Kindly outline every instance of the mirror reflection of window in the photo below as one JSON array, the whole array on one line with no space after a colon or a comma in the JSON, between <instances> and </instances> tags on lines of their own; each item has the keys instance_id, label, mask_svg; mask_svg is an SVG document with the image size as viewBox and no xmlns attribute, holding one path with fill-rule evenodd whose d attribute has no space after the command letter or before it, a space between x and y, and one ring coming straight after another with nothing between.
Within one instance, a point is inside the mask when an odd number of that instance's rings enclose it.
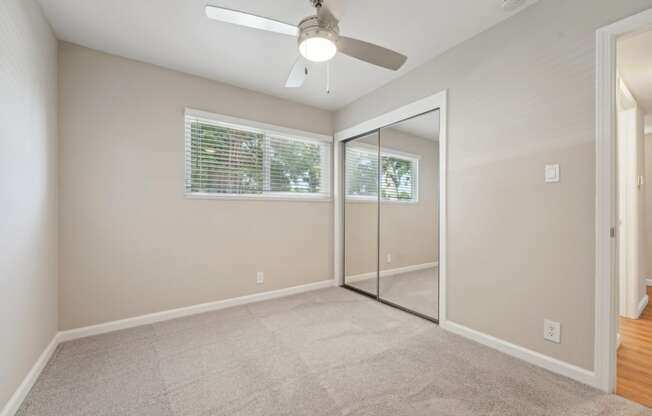
<instances>
[{"instance_id":1,"label":"mirror reflection of window","mask_svg":"<svg viewBox=\"0 0 652 416\"><path fill-rule=\"evenodd\" d=\"M381 200L388 201L417 202L419 156L386 149L381 152L381 170L379 173L378 159L378 152L373 147L362 144L353 144L346 149L347 169L347 197L362 200L376 200L378 192L378 172L380 176L380 182Z\"/></svg>"}]
</instances>

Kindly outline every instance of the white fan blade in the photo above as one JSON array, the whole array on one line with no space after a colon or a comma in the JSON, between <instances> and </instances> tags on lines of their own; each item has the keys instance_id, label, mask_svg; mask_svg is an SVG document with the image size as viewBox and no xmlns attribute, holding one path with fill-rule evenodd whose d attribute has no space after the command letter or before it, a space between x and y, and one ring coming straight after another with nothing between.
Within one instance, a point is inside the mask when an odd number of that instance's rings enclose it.
<instances>
[{"instance_id":1,"label":"white fan blade","mask_svg":"<svg viewBox=\"0 0 652 416\"><path fill-rule=\"evenodd\" d=\"M298 57L291 70L285 86L287 88L298 88L302 86L308 75L308 71L304 61L302 57Z\"/></svg>"},{"instance_id":2,"label":"white fan blade","mask_svg":"<svg viewBox=\"0 0 652 416\"><path fill-rule=\"evenodd\" d=\"M396 52L374 44L351 38L340 36L338 42L338 51L342 53L366 62L392 70L399 70L408 58L406 56Z\"/></svg>"},{"instance_id":3,"label":"white fan blade","mask_svg":"<svg viewBox=\"0 0 652 416\"><path fill-rule=\"evenodd\" d=\"M262 30L293 36L298 36L298 29L296 26L270 19L239 11L219 7L215 6L207 5L205 11L207 17L224 22L252 28Z\"/></svg>"}]
</instances>

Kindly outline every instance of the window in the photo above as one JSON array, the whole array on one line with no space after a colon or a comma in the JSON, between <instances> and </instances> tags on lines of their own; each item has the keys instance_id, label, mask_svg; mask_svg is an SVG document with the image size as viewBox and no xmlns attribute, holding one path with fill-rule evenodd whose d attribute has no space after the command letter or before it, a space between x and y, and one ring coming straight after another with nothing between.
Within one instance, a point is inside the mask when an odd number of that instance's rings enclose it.
<instances>
[{"instance_id":1,"label":"window","mask_svg":"<svg viewBox=\"0 0 652 416\"><path fill-rule=\"evenodd\" d=\"M185 189L187 195L210 196L252 197L269 198L313 198L328 199L330 195L330 162L331 146L329 142L309 137L300 137L259 128L222 122L211 117L188 110L185 119L186 153L186 172Z\"/></svg>"},{"instance_id":2,"label":"window","mask_svg":"<svg viewBox=\"0 0 652 416\"><path fill-rule=\"evenodd\" d=\"M362 144L353 144L346 147L347 198L362 200L374 200L378 198L378 180L380 179L381 201L410 202L418 202L418 157L385 149L381 153L382 170L378 179L378 151L375 147Z\"/></svg>"}]
</instances>

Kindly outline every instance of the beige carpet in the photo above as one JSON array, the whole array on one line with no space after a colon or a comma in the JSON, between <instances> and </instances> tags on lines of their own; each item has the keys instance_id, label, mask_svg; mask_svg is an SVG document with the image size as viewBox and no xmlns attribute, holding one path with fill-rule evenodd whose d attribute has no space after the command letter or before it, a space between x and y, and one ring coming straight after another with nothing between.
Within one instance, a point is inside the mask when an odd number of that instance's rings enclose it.
<instances>
[{"instance_id":1,"label":"beige carpet","mask_svg":"<svg viewBox=\"0 0 652 416\"><path fill-rule=\"evenodd\" d=\"M414 271L387 276L380 277L380 297L383 299L438 320L438 287L439 283L438 268L432 268ZM375 295L376 291L376 279L372 278L348 283L349 285Z\"/></svg>"},{"instance_id":2,"label":"beige carpet","mask_svg":"<svg viewBox=\"0 0 652 416\"><path fill-rule=\"evenodd\" d=\"M22 416L137 415L167 416L220 415L264 416L277 415L297 416L356 415L380 416L487 415L562 415L566 416L605 415L652 415L652 411L615 396L610 396L441 330L431 323L347 290L334 288L271 301L224 310L74 341L60 345L18 413Z\"/></svg>"}]
</instances>

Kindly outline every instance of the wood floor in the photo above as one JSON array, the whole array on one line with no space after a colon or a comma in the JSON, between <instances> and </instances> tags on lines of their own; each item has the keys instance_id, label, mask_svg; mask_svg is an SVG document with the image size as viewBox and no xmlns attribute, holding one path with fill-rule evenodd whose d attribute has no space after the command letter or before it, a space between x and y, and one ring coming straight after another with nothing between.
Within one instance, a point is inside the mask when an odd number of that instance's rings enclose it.
<instances>
[{"instance_id":1,"label":"wood floor","mask_svg":"<svg viewBox=\"0 0 652 416\"><path fill-rule=\"evenodd\" d=\"M644 311L639 320L620 319L621 346L618 352L618 363L617 394L626 398L652 408L652 301ZM648 287L648 295L652 300L652 287Z\"/></svg>"}]
</instances>

